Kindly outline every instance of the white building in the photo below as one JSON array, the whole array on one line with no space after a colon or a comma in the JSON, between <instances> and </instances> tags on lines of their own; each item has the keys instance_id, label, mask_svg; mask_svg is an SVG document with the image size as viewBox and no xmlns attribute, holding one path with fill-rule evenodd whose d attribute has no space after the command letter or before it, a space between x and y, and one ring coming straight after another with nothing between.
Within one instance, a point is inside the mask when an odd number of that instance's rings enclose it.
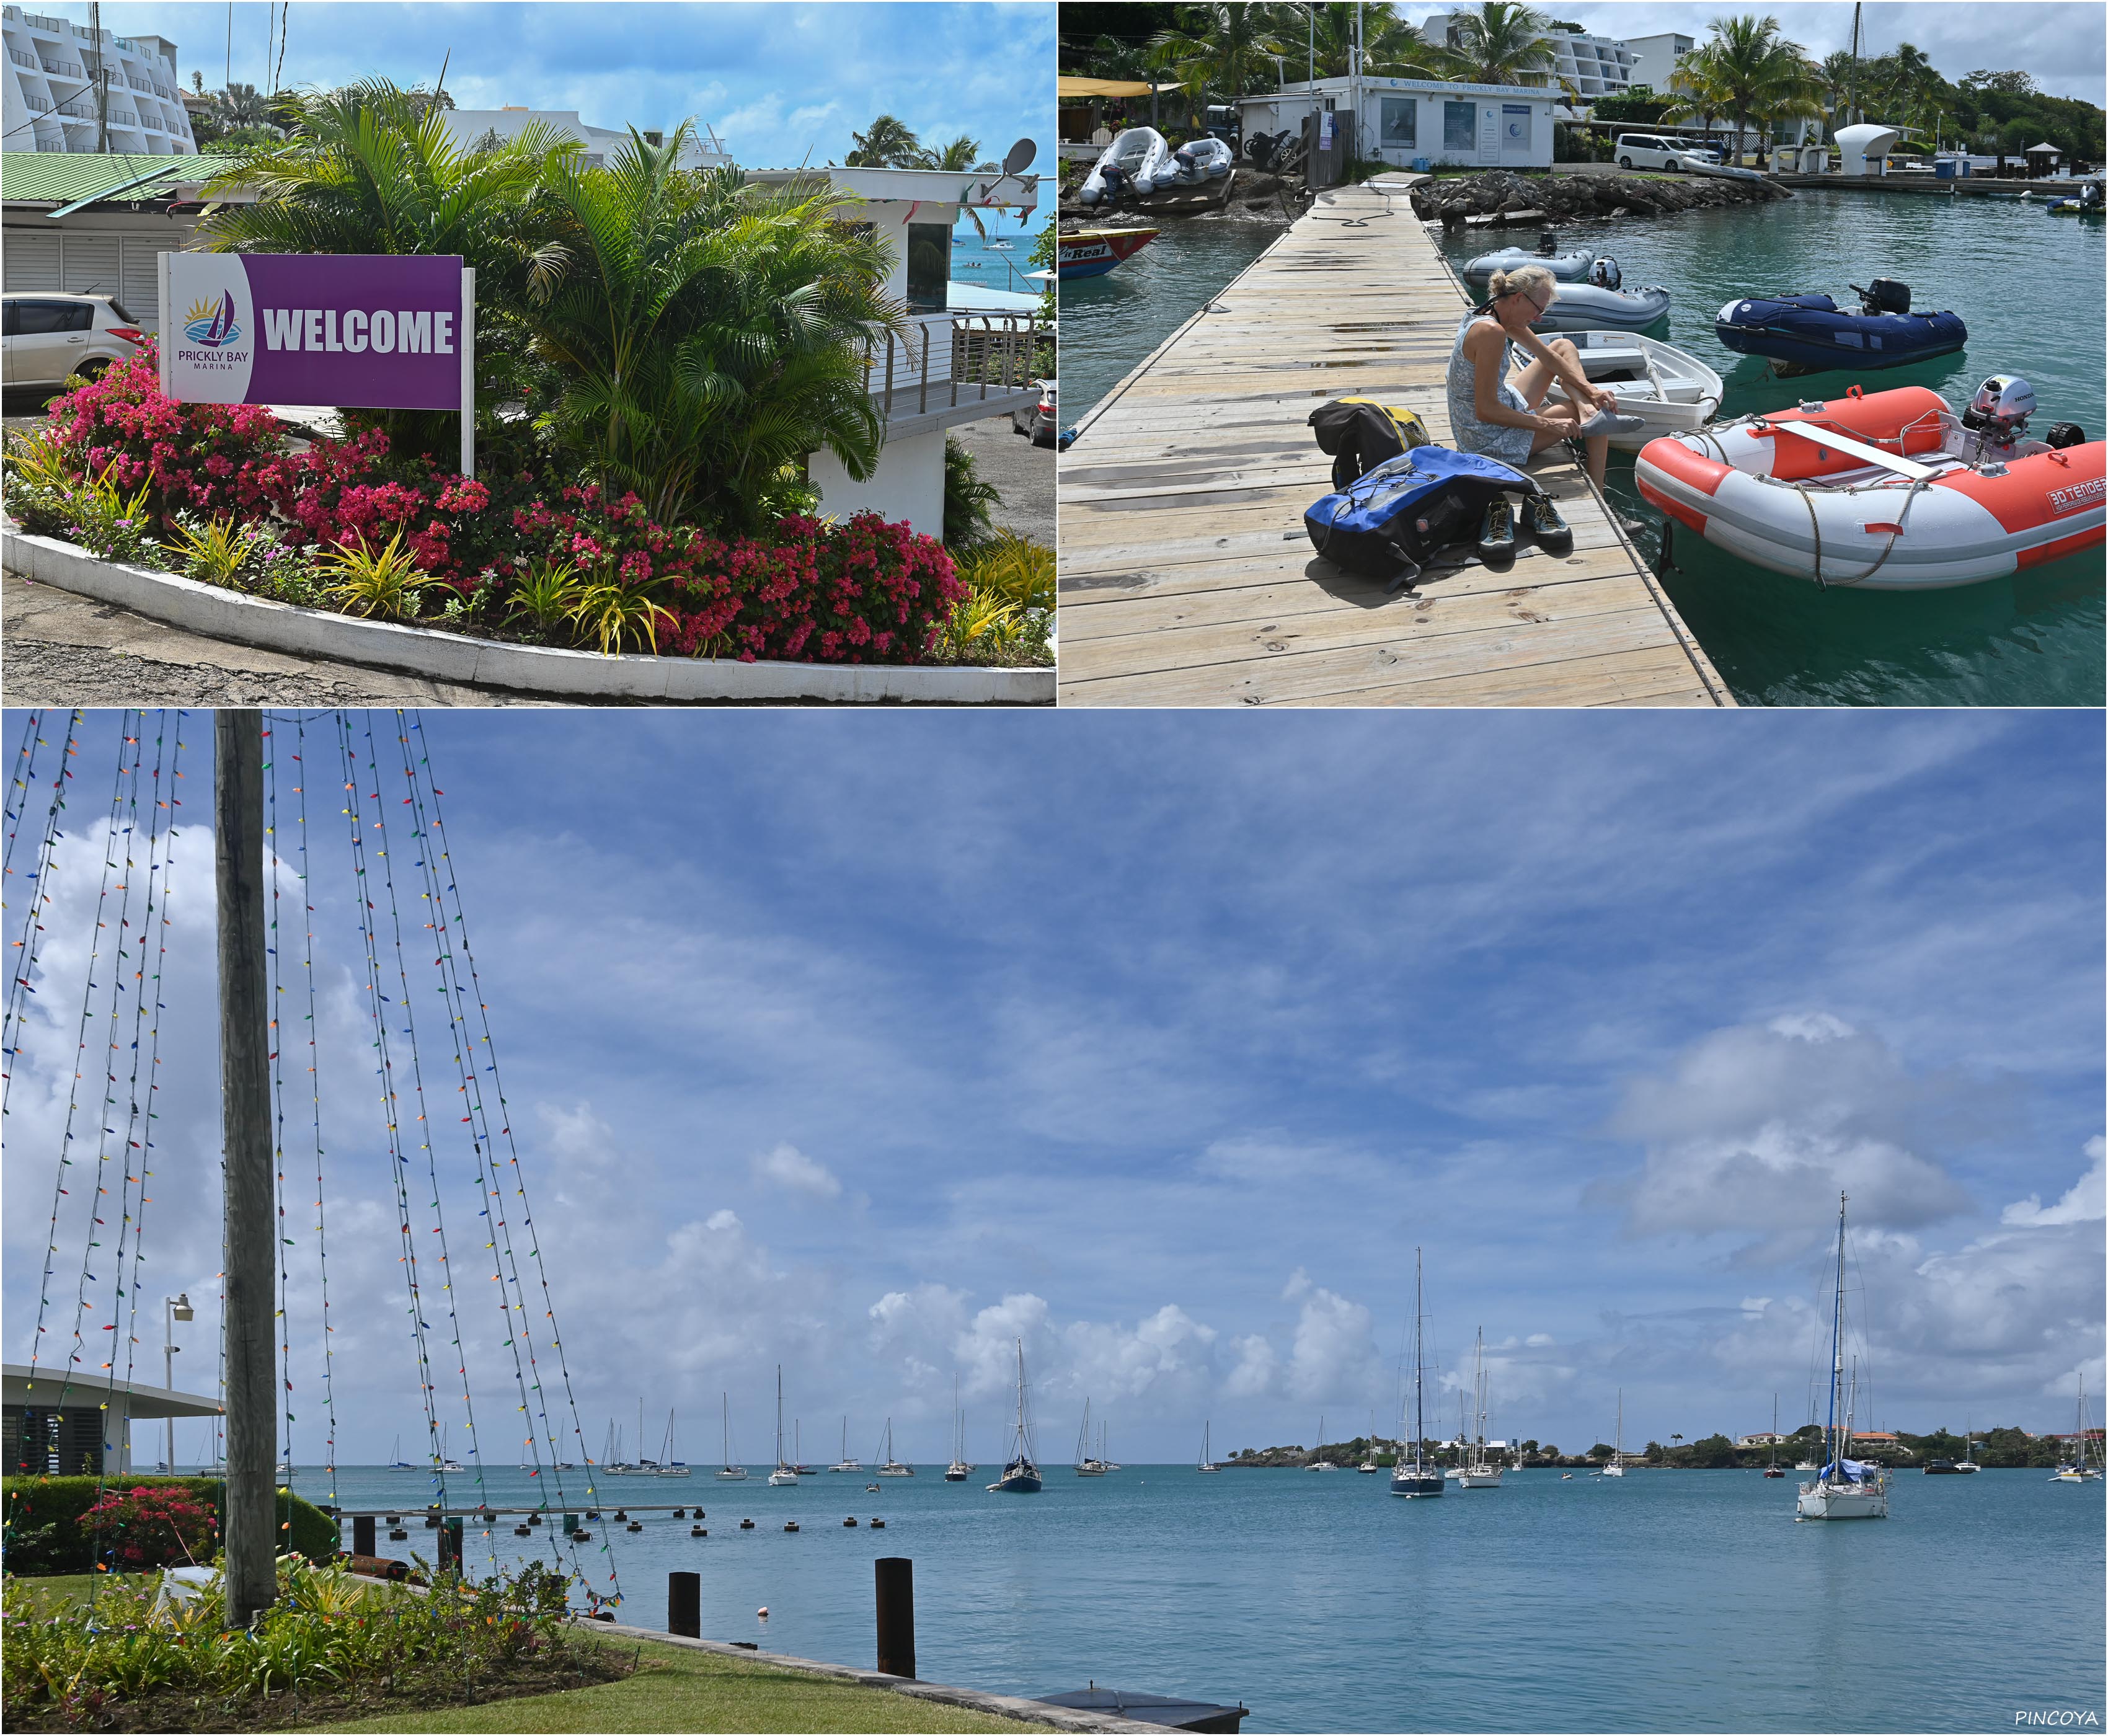
<instances>
[{"instance_id":1,"label":"white building","mask_svg":"<svg viewBox=\"0 0 2108 1736\"><path fill-rule=\"evenodd\" d=\"M9 4L0 9L0 37L4 37L7 61L0 89L0 126L7 148L43 152L192 155L197 151L178 78L176 45L158 37L125 38L104 29L98 37L87 27Z\"/></svg>"},{"instance_id":2,"label":"white building","mask_svg":"<svg viewBox=\"0 0 2108 1736\"><path fill-rule=\"evenodd\" d=\"M1669 88L1677 61L1696 47L1695 38L1681 33L1668 32L1627 40L1625 45L1633 58L1631 84L1648 86L1656 96L1664 95Z\"/></svg>"},{"instance_id":3,"label":"white building","mask_svg":"<svg viewBox=\"0 0 2108 1736\"><path fill-rule=\"evenodd\" d=\"M469 147L488 134L494 133L501 141L512 139L532 123L541 123L561 136L583 145L583 160L588 166L599 166L629 142L629 132L583 124L579 110L542 110L509 105L498 110L443 110L441 118L457 147ZM705 126L699 133L691 135L681 156L678 166L685 169L717 168L731 164L729 151L711 129ZM639 129L640 134L649 145L663 146L666 134L661 130Z\"/></svg>"},{"instance_id":4,"label":"white building","mask_svg":"<svg viewBox=\"0 0 2108 1736\"><path fill-rule=\"evenodd\" d=\"M1408 169L1422 158L1433 165L1546 168L1553 161L1553 125L1558 92L1549 88L1505 87L1404 79L1345 76L1286 84L1275 94L1240 98L1244 136L1299 126L1312 111L1357 110L1360 158Z\"/></svg>"},{"instance_id":5,"label":"white building","mask_svg":"<svg viewBox=\"0 0 2108 1736\"><path fill-rule=\"evenodd\" d=\"M1603 96L1623 93L1633 82L1642 82L1634 73L1636 44L1561 27L1550 32L1545 40L1556 58L1549 75L1553 86L1565 85L1577 95L1584 107ZM1451 44L1457 22L1465 15L1453 11L1431 16L1418 29L1422 39L1438 46Z\"/></svg>"},{"instance_id":6,"label":"white building","mask_svg":"<svg viewBox=\"0 0 2108 1736\"><path fill-rule=\"evenodd\" d=\"M825 450L809 456L809 475L819 490L822 511L841 517L870 509L934 537L943 533L944 433L952 427L1009 413L1037 399L1030 365L1037 318L1032 312L961 308L954 304L950 279L952 233L963 209L1036 210L1039 196L1037 175L831 167L748 172L748 180L774 185L823 175L842 199L844 222L871 224L894 245L894 265L885 291L908 307L911 324L906 338L890 340L869 359L869 391L885 426L885 446L872 478L858 483Z\"/></svg>"}]
</instances>

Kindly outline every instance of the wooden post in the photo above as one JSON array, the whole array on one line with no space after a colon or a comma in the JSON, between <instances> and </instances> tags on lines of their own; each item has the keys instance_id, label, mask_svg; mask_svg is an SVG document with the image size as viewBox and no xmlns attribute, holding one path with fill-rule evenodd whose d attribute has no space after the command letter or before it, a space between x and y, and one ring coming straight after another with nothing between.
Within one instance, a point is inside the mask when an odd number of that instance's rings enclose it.
<instances>
[{"instance_id":1,"label":"wooden post","mask_svg":"<svg viewBox=\"0 0 2108 1736\"><path fill-rule=\"evenodd\" d=\"M355 1554L371 1557L377 1553L375 1517L369 1514L355 1515L353 1521L353 1550Z\"/></svg>"},{"instance_id":2,"label":"wooden post","mask_svg":"<svg viewBox=\"0 0 2108 1736\"><path fill-rule=\"evenodd\" d=\"M451 1567L457 1572L462 1571L464 1553L464 1520L460 1517L442 1517L439 1537L439 1567L442 1569Z\"/></svg>"},{"instance_id":3,"label":"wooden post","mask_svg":"<svg viewBox=\"0 0 2108 1736\"><path fill-rule=\"evenodd\" d=\"M691 1571L676 1571L669 1573L668 1615L668 1632L673 1635L692 1638L700 1638L700 1572Z\"/></svg>"},{"instance_id":4,"label":"wooden post","mask_svg":"<svg viewBox=\"0 0 2108 1736\"><path fill-rule=\"evenodd\" d=\"M265 959L262 738L259 711L222 709L215 715L215 830L223 1156L223 1232L227 1445L225 1615L229 1627L245 1628L276 1599L276 1381L273 1329L276 1260Z\"/></svg>"},{"instance_id":5,"label":"wooden post","mask_svg":"<svg viewBox=\"0 0 2108 1736\"><path fill-rule=\"evenodd\" d=\"M906 1558L880 1558L875 1561L876 1610L877 1670L881 1673L912 1679L916 1675L916 1658L912 1560Z\"/></svg>"}]
</instances>

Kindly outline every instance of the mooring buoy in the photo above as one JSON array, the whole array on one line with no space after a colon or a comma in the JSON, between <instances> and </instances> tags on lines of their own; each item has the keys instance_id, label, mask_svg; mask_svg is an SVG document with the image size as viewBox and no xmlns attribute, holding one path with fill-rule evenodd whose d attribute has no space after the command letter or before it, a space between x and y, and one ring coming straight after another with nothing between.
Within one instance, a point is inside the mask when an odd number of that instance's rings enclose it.
<instances>
[{"instance_id":1,"label":"mooring buoy","mask_svg":"<svg viewBox=\"0 0 2108 1736\"><path fill-rule=\"evenodd\" d=\"M845 1527L856 1527L859 1522L855 1517L852 1516L845 1518L842 1523Z\"/></svg>"}]
</instances>

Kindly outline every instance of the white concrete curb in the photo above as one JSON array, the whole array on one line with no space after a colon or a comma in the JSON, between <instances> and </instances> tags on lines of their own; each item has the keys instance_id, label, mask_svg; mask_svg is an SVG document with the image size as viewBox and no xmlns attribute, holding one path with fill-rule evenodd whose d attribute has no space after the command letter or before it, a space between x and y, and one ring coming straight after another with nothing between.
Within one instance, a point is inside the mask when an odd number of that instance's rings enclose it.
<instances>
[{"instance_id":1,"label":"white concrete curb","mask_svg":"<svg viewBox=\"0 0 2108 1736\"><path fill-rule=\"evenodd\" d=\"M74 544L9 530L0 558L7 570L32 581L84 595L200 635L276 651L423 675L440 680L585 700L880 702L1021 705L1054 702L1054 670L900 667L716 660L631 654L607 657L583 652L489 642L439 631L303 608L199 583L178 575L102 560Z\"/></svg>"},{"instance_id":2,"label":"white concrete curb","mask_svg":"<svg viewBox=\"0 0 2108 1736\"><path fill-rule=\"evenodd\" d=\"M853 1685L889 1691L907 1697L996 1715L1040 1725L1075 1732L1135 1733L1135 1736L1164 1736L1163 1726L1025 1699L781 1654L752 1650L725 1643L680 1636L623 1624L581 1621L574 1625L583 1633L599 1632L713 1653L795 1672L819 1675Z\"/></svg>"}]
</instances>

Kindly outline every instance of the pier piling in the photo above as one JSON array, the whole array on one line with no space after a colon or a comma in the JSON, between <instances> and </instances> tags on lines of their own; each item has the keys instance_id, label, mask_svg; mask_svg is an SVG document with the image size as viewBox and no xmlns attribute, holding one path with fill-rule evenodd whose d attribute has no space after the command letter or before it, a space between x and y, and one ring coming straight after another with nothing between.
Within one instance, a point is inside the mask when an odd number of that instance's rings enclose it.
<instances>
[{"instance_id":1,"label":"pier piling","mask_svg":"<svg viewBox=\"0 0 2108 1736\"><path fill-rule=\"evenodd\" d=\"M907 1558L878 1558L875 1562L876 1613L877 1670L881 1673L913 1679L917 1675L912 1560Z\"/></svg>"},{"instance_id":2,"label":"pier piling","mask_svg":"<svg viewBox=\"0 0 2108 1736\"><path fill-rule=\"evenodd\" d=\"M353 1517L353 1553L370 1557L376 1554L376 1521L372 1515L357 1515Z\"/></svg>"},{"instance_id":3,"label":"pier piling","mask_svg":"<svg viewBox=\"0 0 2108 1736\"><path fill-rule=\"evenodd\" d=\"M676 1571L669 1573L668 1597L668 1632L673 1635L700 1639L700 1573L693 1571Z\"/></svg>"}]
</instances>

